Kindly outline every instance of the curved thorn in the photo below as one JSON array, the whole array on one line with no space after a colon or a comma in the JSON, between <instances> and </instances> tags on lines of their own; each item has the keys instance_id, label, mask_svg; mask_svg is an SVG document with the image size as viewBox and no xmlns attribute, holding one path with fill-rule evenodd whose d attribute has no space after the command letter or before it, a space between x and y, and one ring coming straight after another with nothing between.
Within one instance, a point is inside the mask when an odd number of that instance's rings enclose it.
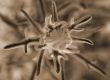
<instances>
[{"instance_id":1,"label":"curved thorn","mask_svg":"<svg viewBox=\"0 0 110 80\"><path fill-rule=\"evenodd\" d=\"M30 22L37 31L42 34L43 32L37 23L35 23L33 19L29 16L25 10L21 9L21 10Z\"/></svg>"},{"instance_id":2,"label":"curved thorn","mask_svg":"<svg viewBox=\"0 0 110 80\"><path fill-rule=\"evenodd\" d=\"M88 15L86 16L85 16L75 22L74 26L76 27L74 28L77 28L82 25L88 23L92 18L92 16Z\"/></svg>"},{"instance_id":3,"label":"curved thorn","mask_svg":"<svg viewBox=\"0 0 110 80\"><path fill-rule=\"evenodd\" d=\"M72 37L72 39L78 41L76 42L86 43L91 45L95 45L94 44L91 40L83 38L80 38Z\"/></svg>"},{"instance_id":4,"label":"curved thorn","mask_svg":"<svg viewBox=\"0 0 110 80\"><path fill-rule=\"evenodd\" d=\"M81 26L85 24L91 20L92 18L92 16L91 16L87 15L89 16L84 16L84 17L74 22L74 24L70 25L69 29L71 30L72 29L77 29ZM71 21L71 23L72 23L72 22Z\"/></svg>"},{"instance_id":5,"label":"curved thorn","mask_svg":"<svg viewBox=\"0 0 110 80\"><path fill-rule=\"evenodd\" d=\"M58 14L56 4L53 0L52 3L52 15L53 21L58 21Z\"/></svg>"},{"instance_id":6,"label":"curved thorn","mask_svg":"<svg viewBox=\"0 0 110 80\"><path fill-rule=\"evenodd\" d=\"M39 57L38 61L37 70L37 75L41 74L40 73L41 67L41 63L43 58L44 50L42 50Z\"/></svg>"}]
</instances>

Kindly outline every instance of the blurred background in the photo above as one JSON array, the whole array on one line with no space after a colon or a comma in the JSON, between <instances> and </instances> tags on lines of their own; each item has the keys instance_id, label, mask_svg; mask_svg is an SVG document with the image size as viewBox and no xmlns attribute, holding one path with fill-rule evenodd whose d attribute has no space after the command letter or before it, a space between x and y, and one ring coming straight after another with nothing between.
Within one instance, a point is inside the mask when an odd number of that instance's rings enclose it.
<instances>
[{"instance_id":1,"label":"blurred background","mask_svg":"<svg viewBox=\"0 0 110 80\"><path fill-rule=\"evenodd\" d=\"M4 50L3 47L7 45L7 44L19 42L25 38L35 37L37 36L34 30L29 26L32 26L27 20L24 15L21 11L22 8L37 22L40 24L43 24L43 14L41 10L41 6L39 0L0 0L0 80L55 80L60 80L60 74L56 74L52 67L44 57L44 62L42 65L41 72L39 76L34 75L34 79L33 79L33 75L34 67L35 66L39 56L39 51L37 50L35 51L32 46L36 44L31 44L29 45L28 54L25 54L23 46L12 49ZM94 45L86 45L88 44L79 45L79 49L80 49L82 55L94 64L96 65L106 72L106 76L103 76L96 72L90 69L86 66L85 66L81 63L75 59L73 57L69 56L69 60L65 62L65 69L64 73L65 77L65 80L109 80L110 78L110 61L109 63L110 57L110 36L109 38L110 32L110 0L54 0L56 2L59 16L61 20L69 21L73 16L76 20L82 17L87 15L91 15L92 16L92 20L88 23L82 26L82 27L86 28L84 32L77 33L73 33L74 36L83 37L91 39L94 43ZM46 15L52 14L51 13L51 2L52 0L42 0L45 4L45 9Z\"/></svg>"}]
</instances>

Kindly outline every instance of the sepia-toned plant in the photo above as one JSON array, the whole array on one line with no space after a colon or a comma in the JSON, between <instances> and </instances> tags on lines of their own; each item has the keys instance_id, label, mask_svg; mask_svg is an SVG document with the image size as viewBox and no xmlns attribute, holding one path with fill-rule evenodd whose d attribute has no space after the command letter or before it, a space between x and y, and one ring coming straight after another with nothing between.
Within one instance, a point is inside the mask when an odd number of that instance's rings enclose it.
<instances>
[{"instance_id":1,"label":"sepia-toned plant","mask_svg":"<svg viewBox=\"0 0 110 80\"><path fill-rule=\"evenodd\" d=\"M77 47L77 43L85 43L90 45L94 45L94 44L91 40L84 38L76 37L70 33L75 32L81 32L85 30L86 29L79 27L82 25L88 22L92 19L92 16L86 16L77 21L76 22L73 16L69 21L65 21L61 20L60 19L58 15L56 4L53 0L52 3L52 7L51 5L52 12L51 14L46 16L45 14L45 10L43 6L42 0L40 0L40 1L42 8L43 15L45 20L43 26L41 23L41 25L36 22L29 16L27 12L23 9L21 11L26 17L28 20L33 26L38 36L39 37L26 39L25 40L17 43L8 44L8 45L3 48L6 49L15 48L13 47L24 45L25 49L25 53L29 52L28 51L27 48L29 43L36 42L38 42L38 45L36 45L38 49L39 51L40 49L40 53L36 68L38 69L33 73L34 76L37 71L37 77L40 74L42 61L43 61L43 57L46 57L48 61L49 60L53 60L55 68L56 68L56 72L61 74L61 80L64 80L64 64L65 60L69 60L68 55L70 55L81 61L82 61L90 68L96 71L105 76L106 74L103 70L98 67L85 58L80 54L80 50ZM41 35L38 35L39 34Z\"/></svg>"}]
</instances>

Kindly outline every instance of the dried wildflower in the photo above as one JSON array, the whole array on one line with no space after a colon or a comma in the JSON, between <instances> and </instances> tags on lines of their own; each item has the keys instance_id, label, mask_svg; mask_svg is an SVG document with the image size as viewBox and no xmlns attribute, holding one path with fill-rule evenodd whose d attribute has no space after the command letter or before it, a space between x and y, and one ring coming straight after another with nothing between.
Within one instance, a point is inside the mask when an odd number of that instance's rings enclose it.
<instances>
[{"instance_id":1,"label":"dried wildflower","mask_svg":"<svg viewBox=\"0 0 110 80\"><path fill-rule=\"evenodd\" d=\"M8 45L3 48L7 49L13 47L19 46L20 45L24 45L25 47L25 51L27 54L27 47L29 43L34 42L38 42L39 44L38 48L42 49L41 50L38 61L37 68L37 75L41 74L40 73L40 70L43 57L43 56L47 55L49 59L50 58L53 59L54 62L56 67L56 72L59 73L60 71L62 79L63 80L64 80L64 74L63 70L64 72L63 66L64 68L64 61L67 60L68 60L68 56L66 55L70 54L71 56L71 54L85 62L87 64L94 69L98 71L104 75L106 74L105 72L96 66L79 54L78 55L77 52L78 50L75 51L74 48L75 47L74 42L79 43L86 43L92 45L93 45L93 42L90 40L85 38L73 37L71 34L72 31L76 31L79 32L84 31L84 28L80 28L80 26L86 23L92 19L92 17L91 16L87 16L83 18L76 22L75 20L74 22L74 16L69 22L63 21L61 21L58 16L56 5L56 4L53 0L52 5L52 15L46 16L45 19L45 23L43 28L36 23L34 21L26 12L26 11L22 9L21 11L22 11L29 21L33 26L34 29L41 34L41 36L36 38L37 39L31 39L25 40L21 42L13 44ZM74 53L75 53L77 54L73 54ZM45 17L45 14L44 15Z\"/></svg>"}]
</instances>

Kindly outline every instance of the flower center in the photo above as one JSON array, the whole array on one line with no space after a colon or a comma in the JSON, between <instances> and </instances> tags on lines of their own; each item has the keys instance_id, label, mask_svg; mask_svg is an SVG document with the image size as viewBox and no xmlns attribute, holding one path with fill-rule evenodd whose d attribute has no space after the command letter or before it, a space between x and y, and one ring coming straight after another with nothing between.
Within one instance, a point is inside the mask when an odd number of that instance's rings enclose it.
<instances>
[{"instance_id":1,"label":"flower center","mask_svg":"<svg viewBox=\"0 0 110 80\"><path fill-rule=\"evenodd\" d=\"M51 47L51 49L58 50L58 51L65 50L71 43L71 39L67 30L63 28L58 28L60 29L56 29L51 32L46 34L44 41L44 42L50 50Z\"/></svg>"}]
</instances>

